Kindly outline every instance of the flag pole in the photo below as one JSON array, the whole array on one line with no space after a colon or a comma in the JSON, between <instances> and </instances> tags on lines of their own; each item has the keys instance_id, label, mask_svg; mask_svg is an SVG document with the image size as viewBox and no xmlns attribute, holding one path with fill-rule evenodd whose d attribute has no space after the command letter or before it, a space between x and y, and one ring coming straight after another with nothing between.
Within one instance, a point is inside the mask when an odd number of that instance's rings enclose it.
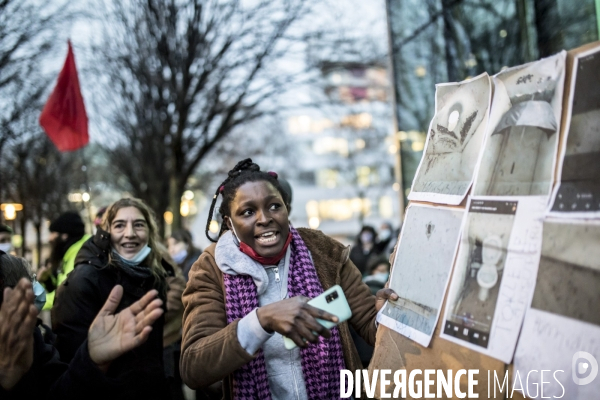
<instances>
[{"instance_id":1,"label":"flag pole","mask_svg":"<svg viewBox=\"0 0 600 400\"><path fill-rule=\"evenodd\" d=\"M85 192L90 195L90 199L87 201L82 200L84 204L84 208L85 208L87 212L90 229L89 233L93 235L93 219L91 213L90 200L91 202L91 188L89 182L89 178L87 164L85 154L85 147L80 149L81 169L83 176L85 188Z\"/></svg>"}]
</instances>

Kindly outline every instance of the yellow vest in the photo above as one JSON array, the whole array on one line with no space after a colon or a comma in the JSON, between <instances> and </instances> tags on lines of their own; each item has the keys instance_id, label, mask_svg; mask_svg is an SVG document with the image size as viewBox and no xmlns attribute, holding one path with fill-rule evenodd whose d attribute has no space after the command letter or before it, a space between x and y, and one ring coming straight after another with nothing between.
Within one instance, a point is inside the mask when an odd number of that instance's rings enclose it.
<instances>
[{"instance_id":1,"label":"yellow vest","mask_svg":"<svg viewBox=\"0 0 600 400\"><path fill-rule=\"evenodd\" d=\"M77 254L83 245L92 235L84 235L80 240L69 247L64 256L62 262L62 268L60 273L56 276L51 276L53 283L56 288L65 281L69 273L74 269L75 265L74 265ZM46 302L42 310L51 310L54 300L56 290L51 292L47 292L46 297Z\"/></svg>"}]
</instances>

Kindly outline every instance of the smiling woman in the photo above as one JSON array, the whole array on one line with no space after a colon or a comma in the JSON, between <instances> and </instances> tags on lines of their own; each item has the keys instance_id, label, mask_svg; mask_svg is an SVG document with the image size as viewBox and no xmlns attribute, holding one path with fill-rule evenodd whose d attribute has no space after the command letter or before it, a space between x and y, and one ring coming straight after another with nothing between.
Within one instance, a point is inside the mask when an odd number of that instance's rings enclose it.
<instances>
[{"instance_id":1,"label":"smiling woman","mask_svg":"<svg viewBox=\"0 0 600 400\"><path fill-rule=\"evenodd\" d=\"M176 277L173 267L164 260L161 254L155 220L152 212L141 200L125 198L110 205L104 214L101 226L93 237L84 244L75 261L76 267L58 291L52 317L53 329L57 336L57 346L63 362L70 362L79 346L85 341L89 327L115 285L123 285L123 297L118 307L117 312L139 300L148 290L157 289L164 305L168 303L170 313L174 310L172 298L179 298L181 290L177 293L177 278L183 286L183 278ZM107 372L119 386L119 394L115 399L129 399L133 398L156 399L168 398L168 387L163 360L163 332L165 325L165 317L160 317L152 326L152 330L146 343L115 361ZM170 319L168 312L166 317L168 325Z\"/></svg>"},{"instance_id":2,"label":"smiling woman","mask_svg":"<svg viewBox=\"0 0 600 400\"><path fill-rule=\"evenodd\" d=\"M263 172L249 158L237 164L216 191L207 222L207 237L215 206L219 194L224 197L219 210L224 219L217 243L208 247L192 267L183 299L185 305L181 371L184 382L192 388L201 388L223 380L224 399L286 399L339 398L339 371L348 368L352 370L363 368L351 338L347 321L328 330L316 318L337 322L336 316L306 303L338 283L342 287L352 313L349 323L369 344L375 340L375 315L387 298L398 298L390 289L385 289L372 296L359 271L349 259L349 249L318 231L292 227L288 219L289 195L281 186L274 172ZM282 336L290 338L300 348L286 349Z\"/></svg>"}]
</instances>

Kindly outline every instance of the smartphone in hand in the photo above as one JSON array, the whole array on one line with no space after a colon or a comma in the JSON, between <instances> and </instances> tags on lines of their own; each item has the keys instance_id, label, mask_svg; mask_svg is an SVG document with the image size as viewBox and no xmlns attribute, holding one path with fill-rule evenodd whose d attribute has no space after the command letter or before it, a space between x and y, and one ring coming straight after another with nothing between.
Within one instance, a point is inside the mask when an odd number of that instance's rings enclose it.
<instances>
[{"instance_id":1,"label":"smartphone in hand","mask_svg":"<svg viewBox=\"0 0 600 400\"><path fill-rule=\"evenodd\" d=\"M338 323L320 319L315 320L328 329L347 320L352 316L352 312L342 289L339 285L335 285L318 296L310 300L307 304L330 313L338 317ZM284 344L286 349L290 350L296 347L294 341L284 336Z\"/></svg>"}]
</instances>

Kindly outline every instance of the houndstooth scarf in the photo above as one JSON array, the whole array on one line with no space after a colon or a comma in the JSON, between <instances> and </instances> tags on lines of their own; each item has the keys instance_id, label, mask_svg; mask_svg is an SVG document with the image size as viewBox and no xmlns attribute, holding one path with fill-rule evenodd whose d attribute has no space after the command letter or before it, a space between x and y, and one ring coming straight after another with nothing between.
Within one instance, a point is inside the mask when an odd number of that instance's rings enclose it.
<instances>
[{"instance_id":1,"label":"houndstooth scarf","mask_svg":"<svg viewBox=\"0 0 600 400\"><path fill-rule=\"evenodd\" d=\"M329 340L319 336L319 342L301 349L302 367L306 388L307 398L312 399L330 399L339 398L339 371L345 367L339 330L335 327L331 329L332 335ZM313 298L321 294L323 290L310 256L308 249L299 234L294 228L290 227L292 234L290 268L288 275L288 289L289 297L302 295L309 298ZM237 319L242 318L259 306L257 288L252 278L248 275L235 275L223 274L225 289L227 324L231 323ZM257 356L250 362L234 372L234 397L241 400L252 399L271 399L265 360L263 352L259 350Z\"/></svg>"}]
</instances>

